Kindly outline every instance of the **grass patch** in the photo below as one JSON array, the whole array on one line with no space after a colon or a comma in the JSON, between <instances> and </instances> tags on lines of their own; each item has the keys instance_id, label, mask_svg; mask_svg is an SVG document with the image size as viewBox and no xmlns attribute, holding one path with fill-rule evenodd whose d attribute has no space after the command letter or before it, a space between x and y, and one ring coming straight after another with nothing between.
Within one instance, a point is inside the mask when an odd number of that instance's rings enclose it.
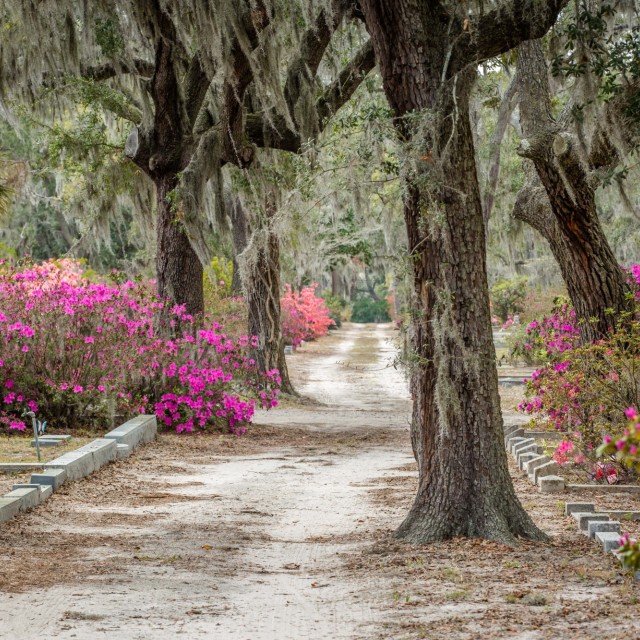
<instances>
[{"instance_id":1,"label":"grass patch","mask_svg":"<svg viewBox=\"0 0 640 640\"><path fill-rule=\"evenodd\" d=\"M13 436L0 435L0 463L25 463L38 462L36 448L31 446L32 435L27 437L20 435ZM46 462L58 457L64 453L75 449L92 441L95 437L77 436L73 437L57 446L53 447L41 447L41 461Z\"/></svg>"}]
</instances>

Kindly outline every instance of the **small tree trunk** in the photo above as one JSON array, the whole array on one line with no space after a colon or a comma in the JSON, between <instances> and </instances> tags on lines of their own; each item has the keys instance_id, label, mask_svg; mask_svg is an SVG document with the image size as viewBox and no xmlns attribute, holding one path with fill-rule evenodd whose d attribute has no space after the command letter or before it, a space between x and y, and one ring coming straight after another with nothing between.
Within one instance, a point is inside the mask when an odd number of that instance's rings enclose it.
<instances>
[{"instance_id":1,"label":"small tree trunk","mask_svg":"<svg viewBox=\"0 0 640 640\"><path fill-rule=\"evenodd\" d=\"M507 465L490 318L485 255L485 233L469 113L469 94L476 74L472 66L445 80L442 71L447 68L447 52L453 47L450 21L442 19L440 3L419 3L402 0L384 4L378 0L360 0L374 46L388 100L399 120L402 136L412 138L415 161L406 183L404 209L413 274L412 319L412 344L416 365L412 373L413 414L411 432L419 473L418 493L409 513L396 535L415 544L459 536L481 537L511 543L517 535L540 540L545 537L532 522L515 495ZM403 115L429 113L425 125L414 128L404 124Z\"/></svg>"},{"instance_id":2,"label":"small tree trunk","mask_svg":"<svg viewBox=\"0 0 640 640\"><path fill-rule=\"evenodd\" d=\"M239 197L235 197L230 209L230 215L232 223L233 247L233 275L231 289L231 293L236 296L242 295L243 285L239 267L238 257L247 247L249 239L248 223L246 213Z\"/></svg>"},{"instance_id":3,"label":"small tree trunk","mask_svg":"<svg viewBox=\"0 0 640 640\"><path fill-rule=\"evenodd\" d=\"M175 212L173 212L169 195L177 184L178 178L174 174L156 180L157 198L157 236L156 259L157 287L158 295L164 299L169 299L180 305L184 303L187 313L194 315L204 312L203 267L192 246L182 224L176 218Z\"/></svg>"},{"instance_id":4,"label":"small tree trunk","mask_svg":"<svg viewBox=\"0 0 640 640\"><path fill-rule=\"evenodd\" d=\"M336 297L340 296L340 276L337 268L333 268L331 271L332 295Z\"/></svg>"}]
</instances>

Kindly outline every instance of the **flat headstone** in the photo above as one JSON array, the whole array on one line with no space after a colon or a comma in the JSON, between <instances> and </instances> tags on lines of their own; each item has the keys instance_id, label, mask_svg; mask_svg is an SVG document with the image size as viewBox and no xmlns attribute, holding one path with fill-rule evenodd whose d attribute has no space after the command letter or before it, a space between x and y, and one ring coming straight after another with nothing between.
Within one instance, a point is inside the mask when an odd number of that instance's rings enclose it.
<instances>
[{"instance_id":1,"label":"flat headstone","mask_svg":"<svg viewBox=\"0 0 640 640\"><path fill-rule=\"evenodd\" d=\"M560 471L560 465L553 461L550 461L534 468L533 472L533 480L535 484L539 484L538 483L539 478L550 475L557 475Z\"/></svg>"},{"instance_id":2,"label":"flat headstone","mask_svg":"<svg viewBox=\"0 0 640 640\"><path fill-rule=\"evenodd\" d=\"M564 492L565 488L565 482L562 477L553 475L548 476L540 477L538 481L539 488L541 493L559 493Z\"/></svg>"},{"instance_id":3,"label":"flat headstone","mask_svg":"<svg viewBox=\"0 0 640 640\"><path fill-rule=\"evenodd\" d=\"M518 464L519 469L523 471L526 470L526 466L529 461L538 457L538 453L532 452L526 452L519 455Z\"/></svg>"},{"instance_id":4,"label":"flat headstone","mask_svg":"<svg viewBox=\"0 0 640 640\"><path fill-rule=\"evenodd\" d=\"M586 513L589 512L595 512L595 506L593 503L577 502L567 502L565 505L565 515L568 516L576 512Z\"/></svg>"},{"instance_id":5,"label":"flat headstone","mask_svg":"<svg viewBox=\"0 0 640 640\"><path fill-rule=\"evenodd\" d=\"M124 444L128 445L133 449L141 443L151 442L155 439L157 432L157 421L155 415L140 415L115 428L106 434L103 438L115 440L119 444Z\"/></svg>"},{"instance_id":6,"label":"flat headstone","mask_svg":"<svg viewBox=\"0 0 640 640\"><path fill-rule=\"evenodd\" d=\"M595 534L595 539L602 545L605 552L614 551L620 547L620 535L614 532L599 532Z\"/></svg>"},{"instance_id":7,"label":"flat headstone","mask_svg":"<svg viewBox=\"0 0 640 640\"><path fill-rule=\"evenodd\" d=\"M525 430L524 437L546 440L561 440L566 437L564 433L552 431L541 431Z\"/></svg>"},{"instance_id":8,"label":"flat headstone","mask_svg":"<svg viewBox=\"0 0 640 640\"><path fill-rule=\"evenodd\" d=\"M511 440L515 438L519 438L524 439L524 429L520 428L510 432L509 435L505 436L505 446L509 451L512 444Z\"/></svg>"},{"instance_id":9,"label":"flat headstone","mask_svg":"<svg viewBox=\"0 0 640 640\"><path fill-rule=\"evenodd\" d=\"M582 492L591 492L614 493L640 494L640 485L627 485L615 484L611 485L603 484L571 484L566 486L568 490Z\"/></svg>"},{"instance_id":10,"label":"flat headstone","mask_svg":"<svg viewBox=\"0 0 640 640\"><path fill-rule=\"evenodd\" d=\"M620 536L621 528L621 523L616 521L604 521L600 522L596 521L590 521L588 524L588 528L586 532L589 538L593 539L596 533L603 532L611 532L616 533Z\"/></svg>"},{"instance_id":11,"label":"flat headstone","mask_svg":"<svg viewBox=\"0 0 640 640\"><path fill-rule=\"evenodd\" d=\"M527 454L531 454L535 457L542 455L544 450L543 447L534 443L529 445L525 447L520 448L517 452L515 456L519 467L522 468L520 464L521 457ZM528 459L533 459L530 455Z\"/></svg>"},{"instance_id":12,"label":"flat headstone","mask_svg":"<svg viewBox=\"0 0 640 640\"><path fill-rule=\"evenodd\" d=\"M516 430L521 428L521 425L517 424L505 424L503 430L504 435L505 437L511 434Z\"/></svg>"},{"instance_id":13,"label":"flat headstone","mask_svg":"<svg viewBox=\"0 0 640 640\"><path fill-rule=\"evenodd\" d=\"M56 439L44 438L40 438L38 442L39 446L44 448L49 447L59 446L63 441ZM30 441L31 447L36 447L36 443L35 439Z\"/></svg>"},{"instance_id":14,"label":"flat headstone","mask_svg":"<svg viewBox=\"0 0 640 640\"><path fill-rule=\"evenodd\" d=\"M46 470L58 468L64 468L67 473L66 480L71 481L86 477L109 462L115 460L116 456L116 441L112 439L101 438L95 440L88 444L73 451L68 452L57 458L43 465Z\"/></svg>"},{"instance_id":15,"label":"flat headstone","mask_svg":"<svg viewBox=\"0 0 640 640\"><path fill-rule=\"evenodd\" d=\"M28 463L19 462L15 463L0 463L0 472L7 473L18 473L28 471L36 470L42 468L42 463Z\"/></svg>"},{"instance_id":16,"label":"flat headstone","mask_svg":"<svg viewBox=\"0 0 640 640\"><path fill-rule=\"evenodd\" d=\"M293 348L291 345L288 345L284 347L284 354L287 355L291 355L294 353Z\"/></svg>"},{"instance_id":17,"label":"flat headstone","mask_svg":"<svg viewBox=\"0 0 640 640\"><path fill-rule=\"evenodd\" d=\"M531 480L533 480L533 473L534 469L552 460L549 456L541 455L529 460L525 468Z\"/></svg>"},{"instance_id":18,"label":"flat headstone","mask_svg":"<svg viewBox=\"0 0 640 640\"><path fill-rule=\"evenodd\" d=\"M579 512L575 512L571 514L577 522L578 528L582 531L588 531L588 527L590 522L605 522L609 521L608 515L601 513L595 513L591 512L583 513Z\"/></svg>"},{"instance_id":19,"label":"flat headstone","mask_svg":"<svg viewBox=\"0 0 640 640\"><path fill-rule=\"evenodd\" d=\"M511 448L511 452L514 457L517 457L518 452L527 447L527 446L536 445L535 440L530 438L525 438L515 443Z\"/></svg>"},{"instance_id":20,"label":"flat headstone","mask_svg":"<svg viewBox=\"0 0 640 640\"><path fill-rule=\"evenodd\" d=\"M40 473L32 474L30 480L30 484L37 484L50 485L54 492L66 481L67 477L66 469L62 468L51 468Z\"/></svg>"}]
</instances>

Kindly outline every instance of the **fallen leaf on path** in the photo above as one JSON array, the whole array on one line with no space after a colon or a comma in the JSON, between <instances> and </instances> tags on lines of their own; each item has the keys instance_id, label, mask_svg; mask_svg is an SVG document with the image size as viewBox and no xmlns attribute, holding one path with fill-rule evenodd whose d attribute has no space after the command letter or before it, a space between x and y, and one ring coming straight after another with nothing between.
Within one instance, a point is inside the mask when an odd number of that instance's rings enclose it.
<instances>
[{"instance_id":1,"label":"fallen leaf on path","mask_svg":"<svg viewBox=\"0 0 640 640\"><path fill-rule=\"evenodd\" d=\"M205 550L210 550L212 549L212 545L208 544L203 544L201 548Z\"/></svg>"},{"instance_id":2,"label":"fallen leaf on path","mask_svg":"<svg viewBox=\"0 0 640 640\"><path fill-rule=\"evenodd\" d=\"M284 568L288 570L296 570L300 569L300 565L295 563L290 563L284 566Z\"/></svg>"}]
</instances>

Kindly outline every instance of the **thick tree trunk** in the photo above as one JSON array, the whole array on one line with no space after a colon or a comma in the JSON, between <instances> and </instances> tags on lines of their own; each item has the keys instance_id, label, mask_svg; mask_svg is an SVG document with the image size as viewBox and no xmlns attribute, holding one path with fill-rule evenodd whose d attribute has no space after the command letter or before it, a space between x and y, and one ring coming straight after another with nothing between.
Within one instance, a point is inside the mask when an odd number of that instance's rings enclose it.
<instances>
[{"instance_id":1,"label":"thick tree trunk","mask_svg":"<svg viewBox=\"0 0 640 640\"><path fill-rule=\"evenodd\" d=\"M518 196L513 215L528 223L541 233L549 243L560 269L579 321L582 340L589 342L605 336L618 313L628 308L628 287L625 276L607 240L597 215L595 190L586 159L581 158L577 143L566 129L564 122L554 122L551 116L551 100L545 59L540 40L522 43L519 48L517 78L520 97L520 116L524 138L520 151L524 158L528 182Z\"/></svg>"},{"instance_id":2,"label":"thick tree trunk","mask_svg":"<svg viewBox=\"0 0 640 640\"><path fill-rule=\"evenodd\" d=\"M164 299L170 299L179 305L185 304L186 312L193 315L204 312L203 278L203 267L191 244L183 226L176 218L176 214L172 209L169 193L175 188L178 178L174 174L156 180L157 196L157 243L156 266L158 296Z\"/></svg>"},{"instance_id":3,"label":"thick tree trunk","mask_svg":"<svg viewBox=\"0 0 640 640\"><path fill-rule=\"evenodd\" d=\"M415 161L405 191L405 219L414 272L412 342L416 365L412 373L411 388L414 401L411 434L419 471L418 492L410 512L396 535L416 544L463 535L512 542L516 536L540 539L545 536L535 527L517 499L508 472L491 329L485 257L485 235L469 113L469 94L476 73L469 69L443 81L450 41L450 21L442 19L440 6L404 0L386 4L376 0L360 0L382 74L385 92L398 119L411 112L424 114L424 121L413 128L399 120L402 137L411 139Z\"/></svg>"}]
</instances>

